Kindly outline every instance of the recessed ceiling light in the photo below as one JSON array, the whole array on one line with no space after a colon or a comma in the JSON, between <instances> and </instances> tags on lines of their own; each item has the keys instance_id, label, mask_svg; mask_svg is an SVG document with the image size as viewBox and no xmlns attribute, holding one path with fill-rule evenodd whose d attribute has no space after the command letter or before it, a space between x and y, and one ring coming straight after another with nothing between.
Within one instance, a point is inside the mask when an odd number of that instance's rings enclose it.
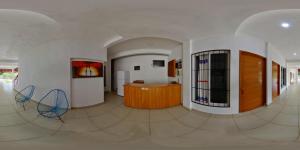
<instances>
[{"instance_id":1,"label":"recessed ceiling light","mask_svg":"<svg viewBox=\"0 0 300 150\"><path fill-rule=\"evenodd\" d=\"M281 27L285 28L289 28L290 26L290 24L286 22L282 22L284 23L281 23Z\"/></svg>"},{"instance_id":2,"label":"recessed ceiling light","mask_svg":"<svg viewBox=\"0 0 300 150\"><path fill-rule=\"evenodd\" d=\"M298 55L296 54L298 53L293 53L294 56Z\"/></svg>"}]
</instances>

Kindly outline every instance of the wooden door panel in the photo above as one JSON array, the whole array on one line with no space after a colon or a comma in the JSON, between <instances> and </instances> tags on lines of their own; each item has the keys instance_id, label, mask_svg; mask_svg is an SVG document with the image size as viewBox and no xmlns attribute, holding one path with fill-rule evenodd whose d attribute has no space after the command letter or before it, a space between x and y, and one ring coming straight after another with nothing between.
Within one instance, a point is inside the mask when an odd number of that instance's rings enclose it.
<instances>
[{"instance_id":1,"label":"wooden door panel","mask_svg":"<svg viewBox=\"0 0 300 150\"><path fill-rule=\"evenodd\" d=\"M262 57L257 55L242 51L240 54L240 112L248 111L262 106L265 105L266 100L265 78L266 72L265 74L266 66L265 58Z\"/></svg>"}]
</instances>

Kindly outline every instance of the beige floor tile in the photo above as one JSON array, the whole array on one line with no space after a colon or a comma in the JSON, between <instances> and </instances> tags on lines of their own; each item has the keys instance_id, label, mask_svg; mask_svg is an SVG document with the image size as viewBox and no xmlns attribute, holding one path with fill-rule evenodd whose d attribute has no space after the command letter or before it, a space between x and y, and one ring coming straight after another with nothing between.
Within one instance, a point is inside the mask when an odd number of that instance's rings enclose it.
<instances>
[{"instance_id":1,"label":"beige floor tile","mask_svg":"<svg viewBox=\"0 0 300 150\"><path fill-rule=\"evenodd\" d=\"M161 143L159 144L172 145L179 147L183 148L181 149L187 148L191 148L198 149L202 147L202 149L206 149L210 147L215 147L215 149L233 149L234 147L240 149L238 148L243 149L244 147L248 147L248 146L252 148L254 144L256 146L264 144L263 143L263 142L251 139L247 137L240 134L230 135L224 134L224 133L208 131L204 130L196 130L188 134L176 139L176 138L165 139L161 141L155 141Z\"/></svg>"},{"instance_id":2,"label":"beige floor tile","mask_svg":"<svg viewBox=\"0 0 300 150\"><path fill-rule=\"evenodd\" d=\"M274 102L274 103L266 107L267 110L270 110L275 112L279 112L283 109L285 105L282 105L276 102Z\"/></svg>"},{"instance_id":3,"label":"beige floor tile","mask_svg":"<svg viewBox=\"0 0 300 150\"><path fill-rule=\"evenodd\" d=\"M174 121L158 122L150 123L151 132L151 136L158 137L172 137L184 135L184 134L189 133L194 130L194 129L183 125L178 122L173 120Z\"/></svg>"},{"instance_id":4,"label":"beige floor tile","mask_svg":"<svg viewBox=\"0 0 300 150\"><path fill-rule=\"evenodd\" d=\"M246 116L251 115L260 111L260 109L261 111L263 107L261 107L250 111L244 112L237 114L232 115L233 118L237 118Z\"/></svg>"},{"instance_id":5,"label":"beige floor tile","mask_svg":"<svg viewBox=\"0 0 300 150\"><path fill-rule=\"evenodd\" d=\"M288 106L288 105L284 107L281 112L282 113L290 115L298 115L299 111L298 113L299 109L298 111L298 106Z\"/></svg>"},{"instance_id":6,"label":"beige floor tile","mask_svg":"<svg viewBox=\"0 0 300 150\"><path fill-rule=\"evenodd\" d=\"M122 136L123 139L127 138L128 139L129 137L133 137L137 138L136 135L139 135L141 139L141 137L149 136L150 132L149 123L137 123L130 121L122 121L115 125L116 126L108 127L105 131L106 133L110 133L117 136Z\"/></svg>"},{"instance_id":7,"label":"beige floor tile","mask_svg":"<svg viewBox=\"0 0 300 150\"><path fill-rule=\"evenodd\" d=\"M127 118L126 119L126 120L138 122L149 122L150 118L150 112L149 110L139 109L132 109L129 114Z\"/></svg>"},{"instance_id":8,"label":"beige floor tile","mask_svg":"<svg viewBox=\"0 0 300 150\"><path fill-rule=\"evenodd\" d=\"M62 128L63 124L60 120L59 120L56 118L48 118L41 116L38 117L38 118L33 121L32 120L32 124L33 124L42 128L54 130L56 130L60 129L61 126Z\"/></svg>"},{"instance_id":9,"label":"beige floor tile","mask_svg":"<svg viewBox=\"0 0 300 150\"><path fill-rule=\"evenodd\" d=\"M206 122L209 118L209 116L207 116L199 115L199 113L191 112L189 113L186 114L186 115L176 119L180 122L180 123L189 127L196 128L198 128Z\"/></svg>"},{"instance_id":10,"label":"beige floor tile","mask_svg":"<svg viewBox=\"0 0 300 150\"><path fill-rule=\"evenodd\" d=\"M293 126L298 127L299 120L298 115L298 114L295 115L283 114L282 113L280 114L273 120L271 121L275 124L289 126Z\"/></svg>"},{"instance_id":11,"label":"beige floor tile","mask_svg":"<svg viewBox=\"0 0 300 150\"><path fill-rule=\"evenodd\" d=\"M63 131L67 131L80 132L78 133L84 132L88 132L98 130L98 128L92 123L91 122L88 118L84 118L80 119L74 119L66 120L63 125L62 128L59 129Z\"/></svg>"},{"instance_id":12,"label":"beige floor tile","mask_svg":"<svg viewBox=\"0 0 300 150\"><path fill-rule=\"evenodd\" d=\"M83 119L88 117L88 115L85 109L71 109L71 110L67 112L64 116L64 119L67 120L75 119L79 119L83 118Z\"/></svg>"},{"instance_id":13,"label":"beige floor tile","mask_svg":"<svg viewBox=\"0 0 300 150\"><path fill-rule=\"evenodd\" d=\"M286 104L286 105L291 106L297 106L299 102L296 100L288 100Z\"/></svg>"},{"instance_id":14,"label":"beige floor tile","mask_svg":"<svg viewBox=\"0 0 300 150\"><path fill-rule=\"evenodd\" d=\"M12 113L15 113L15 109L11 106L10 105L8 106L0 106L0 115L4 115Z\"/></svg>"},{"instance_id":15,"label":"beige floor tile","mask_svg":"<svg viewBox=\"0 0 300 150\"><path fill-rule=\"evenodd\" d=\"M122 142L128 142L132 139L134 138L134 137L130 135L126 135L122 136L112 133L109 132L105 130L98 130L96 131L84 133L82 136L84 136L77 139L82 140L82 138L89 139L92 141L94 140L98 142L98 145L100 145L103 147L103 144L106 143L110 144L111 145L119 145L121 141ZM126 147L121 147L120 145L119 149L126 149ZM75 134L70 137L76 136L78 134ZM61 139L63 140L66 138L64 137ZM91 142L87 142L88 145ZM141 138L141 136L138 137ZM88 146L89 148L91 147L89 146ZM68 137L67 139L69 139ZM99 146L98 147L99 150Z\"/></svg>"},{"instance_id":16,"label":"beige floor tile","mask_svg":"<svg viewBox=\"0 0 300 150\"><path fill-rule=\"evenodd\" d=\"M93 125L97 127L97 129L102 129L111 127L116 125L125 119L117 117L116 116L110 113L106 113L106 114L100 116L94 117L90 117L89 119Z\"/></svg>"},{"instance_id":17,"label":"beige floor tile","mask_svg":"<svg viewBox=\"0 0 300 150\"><path fill-rule=\"evenodd\" d=\"M165 109L169 112L170 112L170 114L176 118L179 118L189 113L190 112L192 111L187 109L186 109L181 106L178 106L169 108Z\"/></svg>"},{"instance_id":18,"label":"beige floor tile","mask_svg":"<svg viewBox=\"0 0 300 150\"><path fill-rule=\"evenodd\" d=\"M110 113L120 118L123 118L128 117L129 113L130 115L131 109L123 105L122 105L120 106L119 106L109 111L108 113Z\"/></svg>"},{"instance_id":19,"label":"beige floor tile","mask_svg":"<svg viewBox=\"0 0 300 150\"><path fill-rule=\"evenodd\" d=\"M258 128L263 126L269 123L269 122L266 121L254 115L246 115L248 116L238 117L234 118L235 121L237 125L240 130L248 130Z\"/></svg>"},{"instance_id":20,"label":"beige floor tile","mask_svg":"<svg viewBox=\"0 0 300 150\"><path fill-rule=\"evenodd\" d=\"M29 109L31 110L22 111L18 111L18 113L24 120L29 121L29 122L34 120L38 118L39 116L39 112L38 114L37 110Z\"/></svg>"},{"instance_id":21,"label":"beige floor tile","mask_svg":"<svg viewBox=\"0 0 300 150\"><path fill-rule=\"evenodd\" d=\"M13 114L1 115L0 116L0 127L10 126L14 126L24 124L27 122L16 113L11 113Z\"/></svg>"},{"instance_id":22,"label":"beige floor tile","mask_svg":"<svg viewBox=\"0 0 300 150\"><path fill-rule=\"evenodd\" d=\"M202 125L201 129L211 131L215 131L223 133L232 134L237 134L239 130L234 121L233 118L214 118L212 117L208 119L205 124Z\"/></svg>"},{"instance_id":23,"label":"beige floor tile","mask_svg":"<svg viewBox=\"0 0 300 150\"><path fill-rule=\"evenodd\" d=\"M11 101L7 100L1 98L0 101L0 106L6 106L11 105Z\"/></svg>"},{"instance_id":24,"label":"beige floor tile","mask_svg":"<svg viewBox=\"0 0 300 150\"><path fill-rule=\"evenodd\" d=\"M28 124L23 124L25 125L6 127L1 127L0 130L0 141L13 141L24 140L28 140L36 138L40 138L46 136L50 136L54 131L49 130L40 128L39 127Z\"/></svg>"},{"instance_id":25,"label":"beige floor tile","mask_svg":"<svg viewBox=\"0 0 300 150\"><path fill-rule=\"evenodd\" d=\"M252 138L259 139L257 140L275 141L279 142L282 141L294 141L298 136L298 127L291 127L283 126L272 124L268 124L268 125L252 130L245 131L244 134Z\"/></svg>"},{"instance_id":26,"label":"beige floor tile","mask_svg":"<svg viewBox=\"0 0 300 150\"><path fill-rule=\"evenodd\" d=\"M193 110L191 112L196 114L197 115L204 117L211 117L214 115L212 114L211 114L199 111Z\"/></svg>"},{"instance_id":27,"label":"beige floor tile","mask_svg":"<svg viewBox=\"0 0 300 150\"><path fill-rule=\"evenodd\" d=\"M150 113L150 122L154 122L167 121L174 120L174 118L167 110L161 109L159 110L151 110Z\"/></svg>"},{"instance_id":28,"label":"beige floor tile","mask_svg":"<svg viewBox=\"0 0 300 150\"><path fill-rule=\"evenodd\" d=\"M267 108L254 114L256 116L264 120L269 121L273 120L273 119L281 112L277 110L275 111L271 109L267 109Z\"/></svg>"},{"instance_id":29,"label":"beige floor tile","mask_svg":"<svg viewBox=\"0 0 300 150\"><path fill-rule=\"evenodd\" d=\"M90 117L94 117L102 115L113 110L115 108L111 106L107 106L106 104L101 104L96 106L95 106L84 109L86 112L86 114Z\"/></svg>"}]
</instances>

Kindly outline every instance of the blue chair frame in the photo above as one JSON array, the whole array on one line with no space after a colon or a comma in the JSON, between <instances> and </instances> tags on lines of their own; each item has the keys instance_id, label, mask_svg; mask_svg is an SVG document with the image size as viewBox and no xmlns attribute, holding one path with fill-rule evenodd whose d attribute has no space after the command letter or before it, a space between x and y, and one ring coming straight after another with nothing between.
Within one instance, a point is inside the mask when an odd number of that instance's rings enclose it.
<instances>
[{"instance_id":1,"label":"blue chair frame","mask_svg":"<svg viewBox=\"0 0 300 150\"><path fill-rule=\"evenodd\" d=\"M35 86L31 85L30 85L26 87L22 90L16 93L18 94L15 95L15 99L16 103L18 103L22 105L24 110L25 110L25 104L29 102L31 99L35 90Z\"/></svg>"},{"instance_id":2,"label":"blue chair frame","mask_svg":"<svg viewBox=\"0 0 300 150\"><path fill-rule=\"evenodd\" d=\"M66 95L64 91L60 89L51 89L47 94L42 97L38 103L37 108L38 113L42 116L49 118L55 118L59 119L63 124L64 122L61 117L69 110L69 103ZM50 97L51 94L55 94L54 97L54 99L51 99L54 104L54 106L52 103L52 106L46 103L48 96ZM61 105L62 104L66 107L61 107ZM45 103L42 102L46 101L45 102Z\"/></svg>"}]
</instances>

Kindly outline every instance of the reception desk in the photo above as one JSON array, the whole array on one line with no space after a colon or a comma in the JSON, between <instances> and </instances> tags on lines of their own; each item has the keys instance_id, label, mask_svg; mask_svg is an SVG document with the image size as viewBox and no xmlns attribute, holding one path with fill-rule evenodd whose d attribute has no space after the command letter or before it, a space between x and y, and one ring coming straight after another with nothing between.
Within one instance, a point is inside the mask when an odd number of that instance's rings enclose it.
<instances>
[{"instance_id":1,"label":"reception desk","mask_svg":"<svg viewBox=\"0 0 300 150\"><path fill-rule=\"evenodd\" d=\"M129 107L135 108L150 109L157 109L166 108L174 106L177 106L181 104L181 85L179 84L139 84L131 83L133 84L128 84L124 85L124 104Z\"/></svg>"}]
</instances>

